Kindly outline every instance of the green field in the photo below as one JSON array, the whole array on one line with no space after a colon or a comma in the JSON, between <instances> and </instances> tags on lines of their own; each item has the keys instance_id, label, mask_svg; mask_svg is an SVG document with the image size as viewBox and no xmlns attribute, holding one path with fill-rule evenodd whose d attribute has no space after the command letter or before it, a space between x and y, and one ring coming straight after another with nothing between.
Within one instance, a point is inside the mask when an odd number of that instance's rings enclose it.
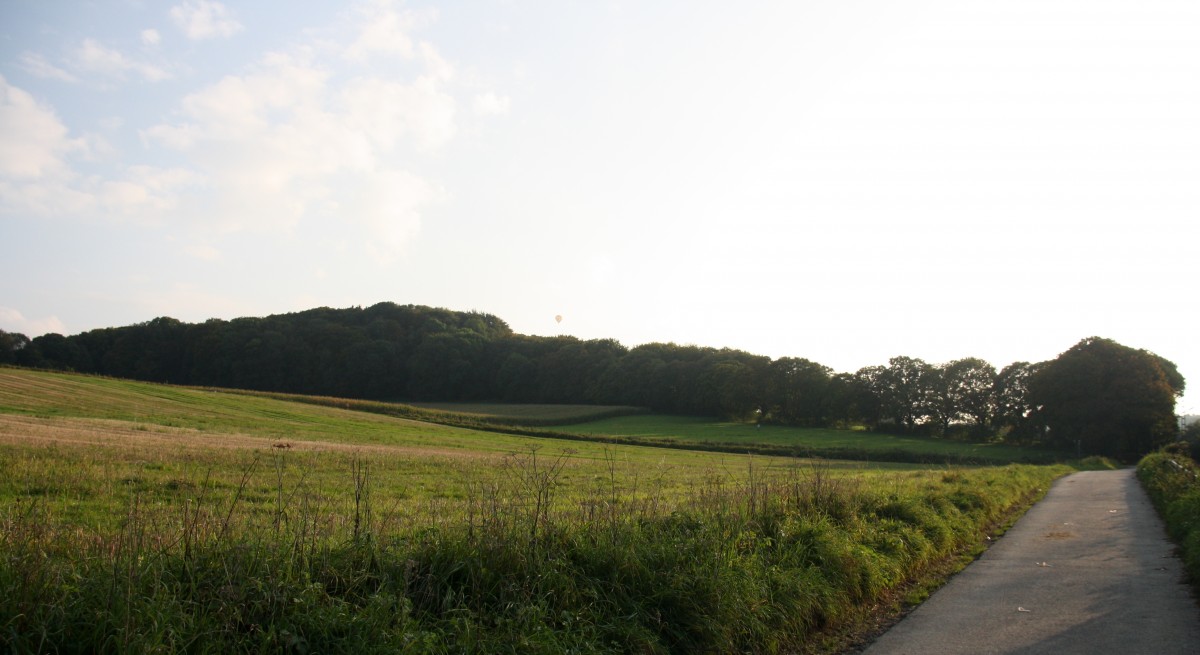
<instances>
[{"instance_id":1,"label":"green field","mask_svg":"<svg viewBox=\"0 0 1200 655\"><path fill-rule=\"evenodd\" d=\"M554 426L559 430L587 435L604 435L625 437L649 443L715 446L727 446L733 451L742 448L752 449L764 446L774 447L780 452L791 452L801 455L836 456L840 454L866 460L894 459L905 454L936 461L944 459L998 463L1053 460L1055 454L992 443L972 443L916 436L893 435L856 430L806 428L731 422L719 422L704 418L651 415L640 415L609 418L590 422Z\"/></svg>"},{"instance_id":2,"label":"green field","mask_svg":"<svg viewBox=\"0 0 1200 655\"><path fill-rule=\"evenodd\" d=\"M627 406L570 405L558 404L457 403L413 402L408 404L415 407L453 414L480 418L497 423L516 425L555 425L590 422L612 417L647 413L644 409Z\"/></svg>"},{"instance_id":3,"label":"green field","mask_svg":"<svg viewBox=\"0 0 1200 655\"><path fill-rule=\"evenodd\" d=\"M786 477L813 466L811 462L795 459L618 445L487 432L262 396L94 377L0 368L0 445L8 455L0 461L0 498L35 497L65 520L109 527L121 521L119 509L134 493L164 503L205 481L215 489L235 489L247 470L254 470L253 484L239 502L246 515L271 509L279 485L318 489L330 512L346 512L352 497L351 466L366 465L377 493L397 503L390 519L409 526L428 520L446 520L461 517L472 490L509 475L525 462L559 462L555 483L559 505L571 505L601 488L667 507L702 484L731 484L753 469L764 480ZM853 460L822 463L823 471L879 474L920 469L916 465L894 464L871 466Z\"/></svg>"},{"instance_id":4,"label":"green field","mask_svg":"<svg viewBox=\"0 0 1200 655\"><path fill-rule=\"evenodd\" d=\"M754 652L812 650L868 617L870 609L957 554L971 551L983 536L1039 495L1066 467L1015 466L972 468L770 457L510 435L398 418L352 401L286 399L0 367L0 641L9 651L170 652ZM787 433L636 415L597 423L608 435L728 441L746 432L784 440Z\"/></svg>"}]
</instances>

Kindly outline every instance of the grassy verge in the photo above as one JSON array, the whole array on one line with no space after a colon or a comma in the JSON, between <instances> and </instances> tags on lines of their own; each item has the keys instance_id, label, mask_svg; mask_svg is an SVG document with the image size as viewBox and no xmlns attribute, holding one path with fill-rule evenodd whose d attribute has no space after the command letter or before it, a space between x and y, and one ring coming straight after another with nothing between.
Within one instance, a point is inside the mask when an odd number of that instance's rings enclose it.
<instances>
[{"instance_id":1,"label":"grassy verge","mask_svg":"<svg viewBox=\"0 0 1200 655\"><path fill-rule=\"evenodd\" d=\"M0 511L0 636L14 652L68 651L497 652L786 652L804 648L816 634L847 622L935 561L980 541L981 530L1047 486L1060 471L1036 466L906 473L873 480L836 476L819 467L767 482L751 468L736 478L715 478L672 503L624 493L617 478L589 493L559 498L564 459L533 454L514 458L494 476L479 475L452 522L431 511L422 522L401 526L393 520L397 508L366 461L350 460L339 506L328 489L282 480L274 466L248 465L232 485L213 485L210 477L176 487L174 496L127 490L116 527L101 531L58 517L43 497L19 497ZM269 503L246 506L274 483Z\"/></svg>"},{"instance_id":2,"label":"grassy verge","mask_svg":"<svg viewBox=\"0 0 1200 655\"><path fill-rule=\"evenodd\" d=\"M1137 476L1166 524L1168 534L1179 546L1186 571L1194 588L1200 591L1200 467L1181 450L1166 450L1148 455L1138 463Z\"/></svg>"}]
</instances>

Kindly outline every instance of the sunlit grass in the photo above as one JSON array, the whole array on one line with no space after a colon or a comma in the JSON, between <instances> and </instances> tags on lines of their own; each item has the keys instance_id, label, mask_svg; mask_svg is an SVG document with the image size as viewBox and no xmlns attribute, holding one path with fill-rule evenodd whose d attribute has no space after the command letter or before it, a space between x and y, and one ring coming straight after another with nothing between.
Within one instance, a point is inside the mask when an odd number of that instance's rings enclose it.
<instances>
[{"instance_id":1,"label":"sunlit grass","mask_svg":"<svg viewBox=\"0 0 1200 655\"><path fill-rule=\"evenodd\" d=\"M623 493L646 494L652 489L665 503L717 478L736 478L752 467L766 480L812 464L794 459L630 446L505 435L258 396L83 376L0 368L0 444L6 455L0 462L0 497L38 496L61 517L83 517L93 524L112 523L116 508L134 492L159 501L179 488L194 488L206 479L213 488L232 488L246 468L281 468L284 483L303 478L308 486L334 496L352 461L367 462L381 491L398 501L403 518L430 511L442 517L455 515L454 502L465 498L471 486L503 473L510 456L538 452L542 458L564 458L557 496L568 504L573 495L591 493L597 485L618 480ZM241 507L253 510L264 489L281 481L273 478L250 490ZM863 462L828 462L826 469L863 473L869 469ZM917 469L916 465L874 465L874 472Z\"/></svg>"},{"instance_id":2,"label":"sunlit grass","mask_svg":"<svg viewBox=\"0 0 1200 655\"><path fill-rule=\"evenodd\" d=\"M616 416L647 413L643 408L625 406L547 404L477 403L454 402L450 403L427 402L407 403L415 407L492 420L496 422L524 425L550 425L593 421Z\"/></svg>"},{"instance_id":3,"label":"sunlit grass","mask_svg":"<svg viewBox=\"0 0 1200 655\"><path fill-rule=\"evenodd\" d=\"M213 652L793 652L811 647L822 631L854 622L891 590L939 560L972 548L992 526L1041 493L1066 467L936 467L755 456L512 436L265 397L0 368L0 637L12 651ZM723 428L695 424L698 434Z\"/></svg>"},{"instance_id":4,"label":"sunlit grass","mask_svg":"<svg viewBox=\"0 0 1200 655\"><path fill-rule=\"evenodd\" d=\"M1019 462L1053 457L1053 454L994 443L972 443L926 437L897 435L857 430L806 428L738 422L723 422L704 418L655 415L613 417L591 422L555 426L559 430L587 435L608 435L631 438L649 443L743 446L750 447L764 445L801 454L810 451L819 454L843 452L869 458L873 455L902 453L993 462Z\"/></svg>"}]
</instances>

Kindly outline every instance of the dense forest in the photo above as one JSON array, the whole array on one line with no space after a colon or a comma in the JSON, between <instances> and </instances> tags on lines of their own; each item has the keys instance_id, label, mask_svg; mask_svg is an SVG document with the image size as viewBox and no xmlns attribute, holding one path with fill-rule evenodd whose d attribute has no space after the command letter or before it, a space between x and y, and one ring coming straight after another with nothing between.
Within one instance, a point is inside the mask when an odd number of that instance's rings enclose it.
<instances>
[{"instance_id":1,"label":"dense forest","mask_svg":"<svg viewBox=\"0 0 1200 655\"><path fill-rule=\"evenodd\" d=\"M98 329L72 336L48 334L30 340L23 335L0 332L0 362L159 382L383 400L487 401L634 405L666 413L713 416L801 426L865 425L868 429L956 437L987 437L1123 456L1160 444L1174 434L1174 401L1185 385L1173 362L1093 336L1048 363L1016 362L1001 369L973 356L937 365L903 355L853 373L836 373L827 366L802 358L771 358L736 350L657 342L628 349L617 341L519 335L495 315L382 302L369 308L315 309L295 313L190 324L165 317L126 327Z\"/></svg>"}]
</instances>

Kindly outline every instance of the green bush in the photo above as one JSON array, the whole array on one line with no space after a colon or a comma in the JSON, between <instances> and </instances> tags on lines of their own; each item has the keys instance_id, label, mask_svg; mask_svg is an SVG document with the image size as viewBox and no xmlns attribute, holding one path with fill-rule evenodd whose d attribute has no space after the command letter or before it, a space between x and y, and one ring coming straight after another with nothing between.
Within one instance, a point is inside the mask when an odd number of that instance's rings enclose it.
<instances>
[{"instance_id":1,"label":"green bush","mask_svg":"<svg viewBox=\"0 0 1200 655\"><path fill-rule=\"evenodd\" d=\"M1169 447L1161 451L1148 455L1139 462L1137 469L1138 477L1166 525L1168 534L1180 547L1185 568L1193 584L1200 584L1200 468L1187 454L1185 448Z\"/></svg>"}]
</instances>

